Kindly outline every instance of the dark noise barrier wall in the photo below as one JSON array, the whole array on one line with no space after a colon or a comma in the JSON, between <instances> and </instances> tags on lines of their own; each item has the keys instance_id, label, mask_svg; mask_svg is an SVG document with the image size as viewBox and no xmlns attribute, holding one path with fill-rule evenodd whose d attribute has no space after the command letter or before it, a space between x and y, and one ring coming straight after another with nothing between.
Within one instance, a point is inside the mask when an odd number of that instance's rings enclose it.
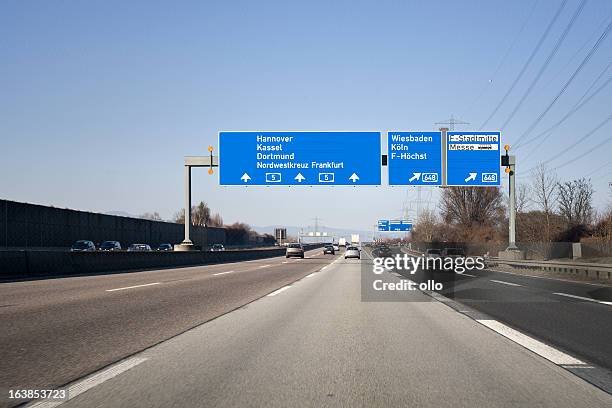
<instances>
[{"instance_id":1,"label":"dark noise barrier wall","mask_svg":"<svg viewBox=\"0 0 612 408\"><path fill-rule=\"evenodd\" d=\"M124 248L133 243L144 243L156 247L161 243L179 244L184 238L184 225L172 223L117 216L44 206L5 200L0 200L0 247L27 248L38 248L69 247L76 241L82 239L100 243L106 240L115 240L120 242ZM226 237L224 228L192 227L191 238L195 245L203 247L217 243L225 244Z\"/></svg>"},{"instance_id":2,"label":"dark noise barrier wall","mask_svg":"<svg viewBox=\"0 0 612 408\"><path fill-rule=\"evenodd\" d=\"M217 263L236 262L282 256L286 253L284 248L233 250L218 252L197 251L187 252L76 252L33 250L12 250L0 251L0 280L15 279L26 279L102 273L122 272L126 271L201 265ZM314 249L322 245L304 245L305 250Z\"/></svg>"}]
</instances>

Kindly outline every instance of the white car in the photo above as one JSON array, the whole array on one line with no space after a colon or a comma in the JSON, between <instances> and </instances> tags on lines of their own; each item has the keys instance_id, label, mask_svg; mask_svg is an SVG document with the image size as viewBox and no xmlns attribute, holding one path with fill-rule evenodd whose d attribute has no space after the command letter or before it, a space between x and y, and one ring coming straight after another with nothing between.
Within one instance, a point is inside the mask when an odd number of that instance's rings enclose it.
<instances>
[{"instance_id":1,"label":"white car","mask_svg":"<svg viewBox=\"0 0 612 408\"><path fill-rule=\"evenodd\" d=\"M334 251L338 252L340 249L339 245L337 244L333 244Z\"/></svg>"},{"instance_id":2,"label":"white car","mask_svg":"<svg viewBox=\"0 0 612 408\"><path fill-rule=\"evenodd\" d=\"M345 259L351 258L355 258L360 259L360 249L354 246L349 246L346 250L345 255Z\"/></svg>"}]
</instances>

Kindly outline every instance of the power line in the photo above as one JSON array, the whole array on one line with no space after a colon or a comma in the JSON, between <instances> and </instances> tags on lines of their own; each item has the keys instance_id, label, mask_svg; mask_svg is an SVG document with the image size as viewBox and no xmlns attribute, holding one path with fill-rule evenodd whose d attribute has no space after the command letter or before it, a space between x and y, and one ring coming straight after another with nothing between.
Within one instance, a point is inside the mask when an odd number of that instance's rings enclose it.
<instances>
[{"instance_id":1,"label":"power line","mask_svg":"<svg viewBox=\"0 0 612 408\"><path fill-rule=\"evenodd\" d=\"M582 62L576 69L557 94L545 109L528 128L517 140L514 144L517 144L534 129L555 104L559 98L566 90L583 68L586 65L605 39L612 27L612 19L605 29Z\"/></svg>"},{"instance_id":2,"label":"power line","mask_svg":"<svg viewBox=\"0 0 612 408\"><path fill-rule=\"evenodd\" d=\"M557 159L577 145L585 140L594 134L611 120L612 120L612 114L611 114L593 129L583 136L573 144L567 147L560 152L556 153L553 157L539 164L540 165L544 164L545 165ZM595 147L580 155L575 157L571 160L564 162L562 165L556 166L556 169L562 168L584 156L604 144L612 140L612 138L607 138L601 143L595 146ZM529 173L539 166L534 166L525 173Z\"/></svg>"},{"instance_id":3,"label":"power line","mask_svg":"<svg viewBox=\"0 0 612 408\"><path fill-rule=\"evenodd\" d=\"M547 57L544 63L537 74L528 87L515 107L501 127L500 129L505 129L508 124L514 117L517 112L540 79L562 44L581 13L587 1L588 0L582 0L578 7L572 16L568 24L565 28L552 50Z\"/></svg>"},{"instance_id":4,"label":"power line","mask_svg":"<svg viewBox=\"0 0 612 408\"><path fill-rule=\"evenodd\" d=\"M587 98L587 95L608 70L612 66L612 62L610 62L595 79L571 109L557 122L545 130L524 143L520 143L513 148L518 149L524 146L532 143L544 135L548 135L539 143L538 147L550 136L551 132L587 103L600 92L612 81L612 77L608 78L603 84L590 95Z\"/></svg>"},{"instance_id":5,"label":"power line","mask_svg":"<svg viewBox=\"0 0 612 408\"><path fill-rule=\"evenodd\" d=\"M574 113L584 106L602 90L608 85L612 82L612 76L595 91L585 99L582 102L580 101L559 121L545 131L530 140L530 141L519 146L520 147L524 146L534 141L543 134L548 134L540 142L537 146L530 150L530 153L523 159L526 160L538 151L539 149L553 133L553 130L556 128Z\"/></svg>"},{"instance_id":6,"label":"power line","mask_svg":"<svg viewBox=\"0 0 612 408\"><path fill-rule=\"evenodd\" d=\"M506 60L515 46L519 39L522 33L531 19L533 15L539 0L535 0L533 3L530 11L509 47L506 51L493 73L477 95L468 106L465 112L461 116L465 117L469 113L484 94L488 87L493 83L495 78L501 69L504 65Z\"/></svg>"},{"instance_id":7,"label":"power line","mask_svg":"<svg viewBox=\"0 0 612 408\"><path fill-rule=\"evenodd\" d=\"M559 16L564 8L568 0L563 0L554 16L529 57L527 61L526 61L518 75L506 93L502 98L495 108L488 117L483 123L480 127L480 131L486 126L491 119L497 112L513 90L527 69L533 59L537 53L550 32L551 28L557 20Z\"/></svg>"}]
</instances>

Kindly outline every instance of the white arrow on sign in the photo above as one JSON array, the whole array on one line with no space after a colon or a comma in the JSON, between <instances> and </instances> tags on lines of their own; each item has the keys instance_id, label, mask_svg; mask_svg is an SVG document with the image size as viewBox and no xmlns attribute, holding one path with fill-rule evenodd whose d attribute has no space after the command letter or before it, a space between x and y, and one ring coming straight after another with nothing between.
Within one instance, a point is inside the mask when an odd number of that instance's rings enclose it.
<instances>
[{"instance_id":1,"label":"white arrow on sign","mask_svg":"<svg viewBox=\"0 0 612 408\"><path fill-rule=\"evenodd\" d=\"M463 181L468 182L476 179L477 173L469 173L469 176Z\"/></svg>"},{"instance_id":2,"label":"white arrow on sign","mask_svg":"<svg viewBox=\"0 0 612 408\"><path fill-rule=\"evenodd\" d=\"M421 175L421 173L413 173L413 177L410 178L409 181L410 182L417 180L419 180Z\"/></svg>"},{"instance_id":3,"label":"white arrow on sign","mask_svg":"<svg viewBox=\"0 0 612 408\"><path fill-rule=\"evenodd\" d=\"M305 181L305 177L300 173L297 173L299 174L295 177L295 181L296 179L300 184L304 179Z\"/></svg>"},{"instance_id":4,"label":"white arrow on sign","mask_svg":"<svg viewBox=\"0 0 612 408\"><path fill-rule=\"evenodd\" d=\"M241 178L242 181L246 183L247 182L252 178L246 173L245 172Z\"/></svg>"},{"instance_id":5,"label":"white arrow on sign","mask_svg":"<svg viewBox=\"0 0 612 408\"><path fill-rule=\"evenodd\" d=\"M354 184L358 179L359 181L359 177L355 174L357 173L353 173L349 178Z\"/></svg>"}]
</instances>

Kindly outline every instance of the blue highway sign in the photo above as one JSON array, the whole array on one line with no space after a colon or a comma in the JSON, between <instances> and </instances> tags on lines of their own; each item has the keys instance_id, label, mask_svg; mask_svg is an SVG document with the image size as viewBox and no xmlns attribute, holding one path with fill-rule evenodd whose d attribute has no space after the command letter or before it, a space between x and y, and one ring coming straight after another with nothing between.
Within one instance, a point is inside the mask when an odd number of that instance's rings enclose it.
<instances>
[{"instance_id":1,"label":"blue highway sign","mask_svg":"<svg viewBox=\"0 0 612 408\"><path fill-rule=\"evenodd\" d=\"M330 131L316 132L251 131L247 132L219 132L219 172L221 185L381 185L381 163L380 132L340 132Z\"/></svg>"},{"instance_id":2,"label":"blue highway sign","mask_svg":"<svg viewBox=\"0 0 612 408\"><path fill-rule=\"evenodd\" d=\"M412 223L409 222L404 220L390 220L389 227L389 231L393 232L394 231L410 231L412 228Z\"/></svg>"},{"instance_id":3,"label":"blue highway sign","mask_svg":"<svg viewBox=\"0 0 612 408\"><path fill-rule=\"evenodd\" d=\"M454 131L447 133L447 158L446 163L447 185L452 186L500 186L500 132L472 131Z\"/></svg>"},{"instance_id":4,"label":"blue highway sign","mask_svg":"<svg viewBox=\"0 0 612 408\"><path fill-rule=\"evenodd\" d=\"M402 132L390 131L388 134L388 163L389 185L441 185L442 181L442 164L441 153L442 149L441 132Z\"/></svg>"},{"instance_id":5,"label":"blue highway sign","mask_svg":"<svg viewBox=\"0 0 612 408\"><path fill-rule=\"evenodd\" d=\"M383 232L389 231L389 220L378 220L378 231Z\"/></svg>"}]
</instances>

